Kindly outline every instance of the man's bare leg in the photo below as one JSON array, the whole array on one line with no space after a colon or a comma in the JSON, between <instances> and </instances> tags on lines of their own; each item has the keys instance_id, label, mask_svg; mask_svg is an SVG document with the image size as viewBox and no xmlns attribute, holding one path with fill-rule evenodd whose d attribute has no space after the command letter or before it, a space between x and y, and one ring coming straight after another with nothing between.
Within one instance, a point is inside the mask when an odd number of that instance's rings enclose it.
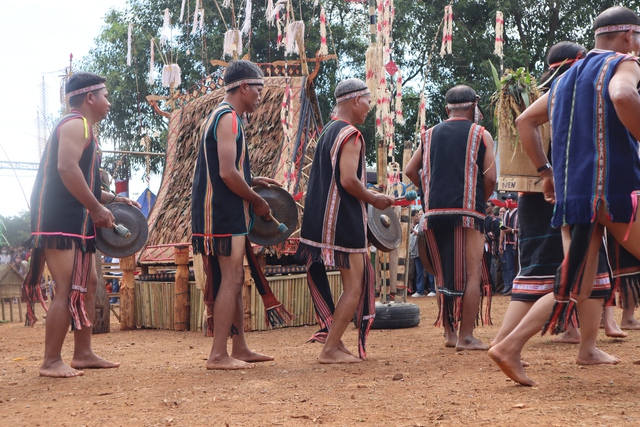
<instances>
[{"instance_id":1,"label":"man's bare leg","mask_svg":"<svg viewBox=\"0 0 640 427\"><path fill-rule=\"evenodd\" d=\"M473 333L480 303L481 293L481 277L482 259L484 255L483 249L484 241L484 235L475 229L465 228L465 239L466 243L465 252L466 276L465 290L463 295L459 335L456 345L456 350L486 350L490 347L478 339L474 337Z\"/></svg>"},{"instance_id":2,"label":"man's bare leg","mask_svg":"<svg viewBox=\"0 0 640 427\"><path fill-rule=\"evenodd\" d=\"M510 334L498 343L492 346L488 353L491 358L495 361L503 372L510 378L523 385L534 386L538 384L526 376L521 360L521 350L528 340L540 331L545 324L555 303L555 296L551 293L544 296L534 303L532 307Z\"/></svg>"},{"instance_id":3,"label":"man's bare leg","mask_svg":"<svg viewBox=\"0 0 640 427\"><path fill-rule=\"evenodd\" d=\"M71 361L70 366L76 369L98 369L117 368L121 364L108 361L103 358L96 355L92 350L91 342L93 325L92 327L84 327L80 330L74 330L74 353ZM85 305L88 317L93 322L95 318L95 308L96 294L98 282L93 255L91 261L89 281L85 298Z\"/></svg>"},{"instance_id":4,"label":"man's bare leg","mask_svg":"<svg viewBox=\"0 0 640 427\"><path fill-rule=\"evenodd\" d=\"M523 385L534 386L538 384L525 374L521 359L521 352L523 347L530 338L540 331L547 321L555 303L555 295L551 293L539 299L515 329L505 338L489 350L489 355L509 378ZM602 242L602 226L595 231L589 246L583 280L581 285L582 295L590 295L594 283L597 266L599 249Z\"/></svg>"},{"instance_id":5,"label":"man's bare leg","mask_svg":"<svg viewBox=\"0 0 640 427\"><path fill-rule=\"evenodd\" d=\"M254 351L249 348L246 342L244 328L244 310L242 288L241 288L238 294L236 312L233 324L238 327L238 334L232 337L232 348L231 357L246 362L265 362L274 360L274 356L265 355Z\"/></svg>"},{"instance_id":6,"label":"man's bare leg","mask_svg":"<svg viewBox=\"0 0 640 427\"><path fill-rule=\"evenodd\" d=\"M616 338L625 338L629 335L622 330L617 324L615 320L614 313L615 306L609 306L604 308L603 312L602 321L600 326L605 328L605 336ZM624 318L624 312L623 314L623 320Z\"/></svg>"},{"instance_id":7,"label":"man's bare leg","mask_svg":"<svg viewBox=\"0 0 640 427\"><path fill-rule=\"evenodd\" d=\"M635 308L632 302L626 302L627 307L623 307L623 311L621 323L620 328L624 330L640 330L640 322L634 316Z\"/></svg>"},{"instance_id":8,"label":"man's bare leg","mask_svg":"<svg viewBox=\"0 0 640 427\"><path fill-rule=\"evenodd\" d=\"M531 302L515 301L511 300L503 319L501 327L497 335L492 341L490 345L491 347L497 344L501 341L513 331L528 312L534 304Z\"/></svg>"},{"instance_id":9,"label":"man's bare leg","mask_svg":"<svg viewBox=\"0 0 640 427\"><path fill-rule=\"evenodd\" d=\"M571 325L566 328L565 332L560 335L551 341L557 343L580 344L581 340L580 332L573 326Z\"/></svg>"},{"instance_id":10,"label":"man's bare leg","mask_svg":"<svg viewBox=\"0 0 640 427\"><path fill-rule=\"evenodd\" d=\"M579 352L575 362L582 365L605 364L616 364L620 362L620 359L604 352L596 347L596 343L600 321L598 314L602 312L604 301L603 299L587 299L580 301L577 306L580 323L580 331L581 339Z\"/></svg>"},{"instance_id":11,"label":"man's bare leg","mask_svg":"<svg viewBox=\"0 0 640 427\"><path fill-rule=\"evenodd\" d=\"M232 325L238 318L238 309L242 318L242 305L238 303L244 281L244 272L243 261L245 253L245 236L232 236L231 256L217 256L221 271L221 282L214 306L214 334L211 352L206 364L207 369L233 370L254 368L253 364L235 358L229 355L227 349L227 343Z\"/></svg>"},{"instance_id":12,"label":"man's bare leg","mask_svg":"<svg viewBox=\"0 0 640 427\"><path fill-rule=\"evenodd\" d=\"M61 356L61 349L70 326L70 314L68 306L68 301L71 288L71 284L74 250L63 250L45 249L44 251L48 266L53 279L56 283L56 294L48 309L45 333L45 347L44 358L39 371L39 375L49 377L71 377L83 375L82 371L76 370L63 362Z\"/></svg>"},{"instance_id":13,"label":"man's bare leg","mask_svg":"<svg viewBox=\"0 0 640 427\"><path fill-rule=\"evenodd\" d=\"M336 306L334 313L331 327L326 341L318 357L318 361L325 364L340 363L357 363L363 361L359 358L339 350L342 336L348 325L351 321L359 303L361 295L364 290L364 263L363 254L349 254L350 269L340 268L343 285L343 292Z\"/></svg>"}]
</instances>

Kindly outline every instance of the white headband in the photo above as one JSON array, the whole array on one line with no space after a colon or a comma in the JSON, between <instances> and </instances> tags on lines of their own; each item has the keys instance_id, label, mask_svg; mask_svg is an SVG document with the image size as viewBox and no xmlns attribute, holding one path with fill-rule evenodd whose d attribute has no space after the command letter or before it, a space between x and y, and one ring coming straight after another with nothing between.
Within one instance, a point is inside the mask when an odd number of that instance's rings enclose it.
<instances>
[{"instance_id":1,"label":"white headband","mask_svg":"<svg viewBox=\"0 0 640 427\"><path fill-rule=\"evenodd\" d=\"M225 91L227 92L246 83L250 85L264 85L264 80L261 78L250 78L246 79L241 79L224 86Z\"/></svg>"},{"instance_id":2,"label":"white headband","mask_svg":"<svg viewBox=\"0 0 640 427\"><path fill-rule=\"evenodd\" d=\"M99 83L99 84L94 85L79 89L69 92L66 94L69 98L78 95L94 91L95 90L101 89L106 87L107 86L103 83Z\"/></svg>"},{"instance_id":3,"label":"white headband","mask_svg":"<svg viewBox=\"0 0 640 427\"><path fill-rule=\"evenodd\" d=\"M368 88L365 88L358 90L336 98L336 103L340 103L347 100L355 98L359 96L362 96L370 94L370 92Z\"/></svg>"},{"instance_id":4,"label":"white headband","mask_svg":"<svg viewBox=\"0 0 640 427\"><path fill-rule=\"evenodd\" d=\"M447 108L451 109L449 110L461 109L465 109L470 107L476 104L476 101L472 101L474 102L459 103L453 104L447 104Z\"/></svg>"},{"instance_id":5,"label":"white headband","mask_svg":"<svg viewBox=\"0 0 640 427\"><path fill-rule=\"evenodd\" d=\"M606 33L619 32L625 32L631 30L635 32L640 33L640 26L632 24L621 24L619 25L615 25L600 27L595 30L595 35L598 35Z\"/></svg>"}]
</instances>

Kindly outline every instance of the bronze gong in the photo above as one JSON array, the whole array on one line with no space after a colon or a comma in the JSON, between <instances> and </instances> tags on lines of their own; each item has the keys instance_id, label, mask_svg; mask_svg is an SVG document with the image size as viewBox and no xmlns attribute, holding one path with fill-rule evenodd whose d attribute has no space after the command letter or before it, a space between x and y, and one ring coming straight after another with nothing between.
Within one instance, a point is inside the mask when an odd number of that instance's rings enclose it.
<instances>
[{"instance_id":1,"label":"bronze gong","mask_svg":"<svg viewBox=\"0 0 640 427\"><path fill-rule=\"evenodd\" d=\"M298 224L298 211L296 203L292 196L284 189L273 185L270 187L256 186L252 189L261 196L268 204L271 210L271 217L262 217L256 216L253 223L253 226L249 232L248 237L251 242L263 246L270 246L280 243L288 238L295 230Z\"/></svg>"},{"instance_id":2,"label":"bronze gong","mask_svg":"<svg viewBox=\"0 0 640 427\"><path fill-rule=\"evenodd\" d=\"M418 228L417 244L418 244L419 257L424 269L430 274L435 275L435 273L432 265L430 259L428 252L428 247L426 238L424 230L425 223L427 218L423 215L420 221Z\"/></svg>"},{"instance_id":3,"label":"bronze gong","mask_svg":"<svg viewBox=\"0 0 640 427\"><path fill-rule=\"evenodd\" d=\"M104 206L111 211L115 218L115 223L114 228L110 229L104 228L96 228L96 248L104 254L116 258L123 258L134 254L144 246L147 240L148 234L148 227L146 218L138 208L121 202L116 202Z\"/></svg>"},{"instance_id":4,"label":"bronze gong","mask_svg":"<svg viewBox=\"0 0 640 427\"><path fill-rule=\"evenodd\" d=\"M380 210L370 205L368 207L368 226L367 235L370 243L382 252L390 252L399 247L402 241L402 232L400 222L393 207L389 207L383 210Z\"/></svg>"}]
</instances>

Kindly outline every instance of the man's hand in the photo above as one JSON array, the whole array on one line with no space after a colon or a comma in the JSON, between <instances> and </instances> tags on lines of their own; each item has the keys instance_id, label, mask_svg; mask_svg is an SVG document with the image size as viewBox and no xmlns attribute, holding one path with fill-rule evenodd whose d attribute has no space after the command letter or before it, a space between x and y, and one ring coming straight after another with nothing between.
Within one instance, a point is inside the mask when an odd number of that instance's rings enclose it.
<instances>
[{"instance_id":1,"label":"man's hand","mask_svg":"<svg viewBox=\"0 0 640 427\"><path fill-rule=\"evenodd\" d=\"M139 209L141 209L141 205L138 202L128 198L120 196L118 196L112 201L117 202L121 202L125 203L130 206L133 206Z\"/></svg>"},{"instance_id":2,"label":"man's hand","mask_svg":"<svg viewBox=\"0 0 640 427\"><path fill-rule=\"evenodd\" d=\"M376 208L380 210L386 209L387 207L391 206L395 203L395 199L391 197L384 194L378 193L374 193L374 199L371 204Z\"/></svg>"},{"instance_id":3,"label":"man's hand","mask_svg":"<svg viewBox=\"0 0 640 427\"><path fill-rule=\"evenodd\" d=\"M268 204L262 197L258 197L257 199L252 202L252 208L256 215L261 216L265 216L270 213L270 208Z\"/></svg>"},{"instance_id":4,"label":"man's hand","mask_svg":"<svg viewBox=\"0 0 640 427\"><path fill-rule=\"evenodd\" d=\"M554 180L552 175L543 178L543 182L542 184L544 199L551 204L555 204L556 200L555 197L555 193Z\"/></svg>"},{"instance_id":5,"label":"man's hand","mask_svg":"<svg viewBox=\"0 0 640 427\"><path fill-rule=\"evenodd\" d=\"M272 185L275 185L282 188L282 184L271 178L265 177L253 177L252 180L252 186L260 185L268 188Z\"/></svg>"},{"instance_id":6,"label":"man's hand","mask_svg":"<svg viewBox=\"0 0 640 427\"><path fill-rule=\"evenodd\" d=\"M115 219L111 211L102 205L97 205L95 209L89 211L90 216L96 227L107 228L112 228L115 221Z\"/></svg>"}]
</instances>

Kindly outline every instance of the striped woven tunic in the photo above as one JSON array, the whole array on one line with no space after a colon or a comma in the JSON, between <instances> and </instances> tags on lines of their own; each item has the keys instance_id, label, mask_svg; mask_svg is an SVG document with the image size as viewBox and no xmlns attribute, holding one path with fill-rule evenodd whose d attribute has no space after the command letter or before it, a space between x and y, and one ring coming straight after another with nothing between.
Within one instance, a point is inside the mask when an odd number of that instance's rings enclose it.
<instances>
[{"instance_id":1,"label":"striped woven tunic","mask_svg":"<svg viewBox=\"0 0 640 427\"><path fill-rule=\"evenodd\" d=\"M231 237L235 235L246 235L251 227L253 219L253 213L248 202L230 190L220 176L220 162L218 156L218 143L216 135L219 120L225 114L234 114L236 126L236 168L243 176L249 187L252 181L246 140L242 121L228 103L223 102L214 110L203 124L202 131L202 137L195 169L192 193L192 241L194 253L197 254L230 256L231 250Z\"/></svg>"},{"instance_id":2,"label":"striped woven tunic","mask_svg":"<svg viewBox=\"0 0 640 427\"><path fill-rule=\"evenodd\" d=\"M568 224L588 224L594 220L598 203L604 202L610 219L615 222L629 223L634 213L632 193L640 189L640 159L638 155L638 143L619 120L608 92L608 85L618 65L625 61L638 61L634 56L609 51L592 50L589 54L556 80L552 86L549 98L549 112L553 145L552 155L556 196L556 202L552 225L556 227Z\"/></svg>"}]
</instances>

